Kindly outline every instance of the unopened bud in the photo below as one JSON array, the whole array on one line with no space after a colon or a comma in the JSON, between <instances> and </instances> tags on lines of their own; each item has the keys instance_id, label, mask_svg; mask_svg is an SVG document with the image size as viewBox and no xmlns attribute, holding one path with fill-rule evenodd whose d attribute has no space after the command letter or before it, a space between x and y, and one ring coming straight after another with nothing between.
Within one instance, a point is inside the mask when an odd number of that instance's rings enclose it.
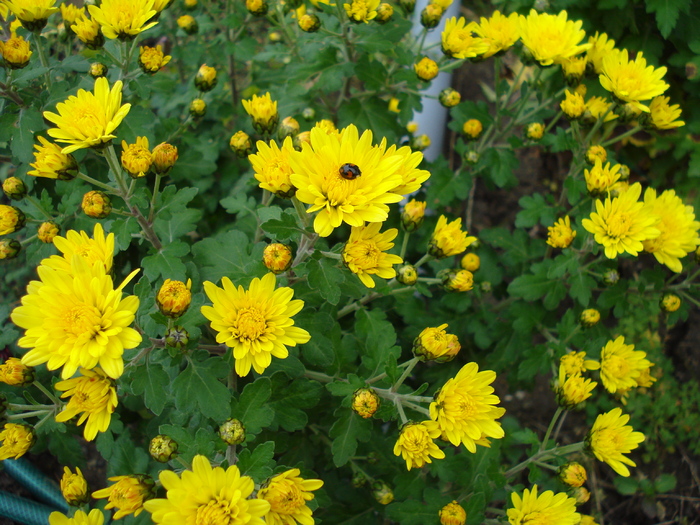
<instances>
[{"instance_id":1,"label":"unopened bud","mask_svg":"<svg viewBox=\"0 0 700 525\"><path fill-rule=\"evenodd\" d=\"M293 137L299 133L300 127L298 121L292 117L285 117L280 123L278 127L278 136L281 142L288 136Z\"/></svg>"},{"instance_id":2,"label":"unopened bud","mask_svg":"<svg viewBox=\"0 0 700 525\"><path fill-rule=\"evenodd\" d=\"M53 242L54 237L60 233L61 229L59 225L53 221L46 221L41 224L38 230L38 237L41 242L48 244Z\"/></svg>"},{"instance_id":3,"label":"unopened bud","mask_svg":"<svg viewBox=\"0 0 700 525\"><path fill-rule=\"evenodd\" d=\"M403 284L408 286L412 286L416 284L418 277L416 268L413 265L408 264L398 267L396 277L397 281Z\"/></svg>"},{"instance_id":4,"label":"unopened bud","mask_svg":"<svg viewBox=\"0 0 700 525\"><path fill-rule=\"evenodd\" d=\"M372 490L373 495L376 501L383 505L387 505L393 501L394 495L392 490L385 482L381 481L377 481L373 483Z\"/></svg>"},{"instance_id":5,"label":"unopened bud","mask_svg":"<svg viewBox=\"0 0 700 525\"><path fill-rule=\"evenodd\" d=\"M14 176L12 176L7 178L3 181L2 186L3 191L8 198L12 200L20 200L26 196L27 192L26 186L22 180Z\"/></svg>"},{"instance_id":6,"label":"unopened bud","mask_svg":"<svg viewBox=\"0 0 700 525\"><path fill-rule=\"evenodd\" d=\"M471 272L476 272L480 267L480 259L478 255L474 253L466 253L462 258L460 264L462 268Z\"/></svg>"},{"instance_id":7,"label":"unopened bud","mask_svg":"<svg viewBox=\"0 0 700 525\"><path fill-rule=\"evenodd\" d=\"M410 146L413 150L418 151L422 151L426 149L431 145L431 141L429 136L425 134L420 135L416 136L410 141Z\"/></svg>"},{"instance_id":8,"label":"unopened bud","mask_svg":"<svg viewBox=\"0 0 700 525\"><path fill-rule=\"evenodd\" d=\"M526 131L526 137L531 140L536 141L541 140L544 134L545 128L543 124L539 122L534 122L536 123L531 123L527 126Z\"/></svg>"},{"instance_id":9,"label":"unopened bud","mask_svg":"<svg viewBox=\"0 0 700 525\"><path fill-rule=\"evenodd\" d=\"M175 326L169 329L165 337L165 342L167 346L172 347L177 349L181 349L185 347L189 342L189 334L183 327L179 326Z\"/></svg>"},{"instance_id":10,"label":"unopened bud","mask_svg":"<svg viewBox=\"0 0 700 525\"><path fill-rule=\"evenodd\" d=\"M302 110L302 117L307 121L311 121L315 119L316 113L314 109L310 107L307 107Z\"/></svg>"},{"instance_id":11,"label":"unopened bud","mask_svg":"<svg viewBox=\"0 0 700 525\"><path fill-rule=\"evenodd\" d=\"M245 441L246 434L244 425L237 419L227 419L219 428L219 435L223 441L229 445L236 445Z\"/></svg>"},{"instance_id":12,"label":"unopened bud","mask_svg":"<svg viewBox=\"0 0 700 525\"><path fill-rule=\"evenodd\" d=\"M587 480L587 473L585 468L578 462L569 462L559 467L557 471L557 475L562 482L570 487L580 487L584 485Z\"/></svg>"},{"instance_id":13,"label":"unopened bud","mask_svg":"<svg viewBox=\"0 0 700 525\"><path fill-rule=\"evenodd\" d=\"M88 216L95 219L104 219L111 213L112 209L111 200L107 194L98 190L93 190L84 194L81 205L83 212Z\"/></svg>"},{"instance_id":14,"label":"unopened bud","mask_svg":"<svg viewBox=\"0 0 700 525\"><path fill-rule=\"evenodd\" d=\"M149 445L149 453L153 459L164 464L177 456L178 444L175 440L168 436L160 434L152 439Z\"/></svg>"},{"instance_id":15,"label":"unopened bud","mask_svg":"<svg viewBox=\"0 0 700 525\"><path fill-rule=\"evenodd\" d=\"M418 229L424 221L425 211L427 203L423 201L417 201L414 198L405 205L401 215L401 222L404 229L408 232L412 232Z\"/></svg>"},{"instance_id":16,"label":"unopened bud","mask_svg":"<svg viewBox=\"0 0 700 525\"><path fill-rule=\"evenodd\" d=\"M207 106L206 102L202 98L197 98L192 100L189 107L189 112L192 117L197 118L201 118L206 114Z\"/></svg>"},{"instance_id":17,"label":"unopened bud","mask_svg":"<svg viewBox=\"0 0 700 525\"><path fill-rule=\"evenodd\" d=\"M95 62L90 65L89 73L94 79L100 78L106 76L108 69L105 64L99 62Z\"/></svg>"},{"instance_id":18,"label":"unopened bud","mask_svg":"<svg viewBox=\"0 0 700 525\"><path fill-rule=\"evenodd\" d=\"M252 152L252 142L249 135L243 131L239 131L231 136L229 144L231 149L237 156L241 158L246 157Z\"/></svg>"},{"instance_id":19,"label":"unopened bud","mask_svg":"<svg viewBox=\"0 0 700 525\"><path fill-rule=\"evenodd\" d=\"M263 263L268 270L275 274L280 274L289 269L293 261L291 249L286 245L279 243L272 243L265 247L263 254Z\"/></svg>"},{"instance_id":20,"label":"unopened bud","mask_svg":"<svg viewBox=\"0 0 700 525\"><path fill-rule=\"evenodd\" d=\"M481 135L483 131L483 126L481 122L477 119L468 119L464 124L462 130L464 134L466 139L470 141L477 140Z\"/></svg>"},{"instance_id":21,"label":"unopened bud","mask_svg":"<svg viewBox=\"0 0 700 525\"><path fill-rule=\"evenodd\" d=\"M450 292L463 292L470 291L473 287L473 275L470 271L463 269L445 269L440 271L436 277L442 279L442 285L444 290Z\"/></svg>"},{"instance_id":22,"label":"unopened bud","mask_svg":"<svg viewBox=\"0 0 700 525\"><path fill-rule=\"evenodd\" d=\"M454 89L450 87L442 90L439 95L439 100L440 104L447 108L453 107L457 105L461 102L461 96L459 92Z\"/></svg>"},{"instance_id":23,"label":"unopened bud","mask_svg":"<svg viewBox=\"0 0 700 525\"><path fill-rule=\"evenodd\" d=\"M377 15L374 20L380 24L384 24L391 20L393 16L394 10L392 5L388 3L384 2L379 5L377 9Z\"/></svg>"},{"instance_id":24,"label":"unopened bud","mask_svg":"<svg viewBox=\"0 0 700 525\"><path fill-rule=\"evenodd\" d=\"M318 31L321 26L321 22L318 16L312 13L306 13L300 17L298 21L298 24L302 31L309 33L314 33Z\"/></svg>"},{"instance_id":25,"label":"unopened bud","mask_svg":"<svg viewBox=\"0 0 700 525\"><path fill-rule=\"evenodd\" d=\"M595 309L585 309L581 314L579 319L581 326L585 328L589 328L596 325L600 320L600 312Z\"/></svg>"},{"instance_id":26,"label":"unopened bud","mask_svg":"<svg viewBox=\"0 0 700 525\"><path fill-rule=\"evenodd\" d=\"M666 312L675 312L680 308L681 304L681 300L679 296L675 294L671 293L667 293L662 296L660 303L661 309Z\"/></svg>"},{"instance_id":27,"label":"unopened bud","mask_svg":"<svg viewBox=\"0 0 700 525\"><path fill-rule=\"evenodd\" d=\"M172 318L178 318L186 312L190 305L192 297L191 292L191 278L186 283L176 280L166 279L160 289L156 297L156 302L159 309L163 315Z\"/></svg>"},{"instance_id":28,"label":"unopened bud","mask_svg":"<svg viewBox=\"0 0 700 525\"><path fill-rule=\"evenodd\" d=\"M9 357L0 367L0 382L4 383L11 386L24 386L32 383L35 378L35 372L34 368L23 364L19 358Z\"/></svg>"},{"instance_id":29,"label":"unopened bud","mask_svg":"<svg viewBox=\"0 0 700 525\"><path fill-rule=\"evenodd\" d=\"M422 25L427 29L431 29L436 27L440 22L442 15L444 11L443 8L436 4L429 4L422 10L420 20Z\"/></svg>"},{"instance_id":30,"label":"unopened bud","mask_svg":"<svg viewBox=\"0 0 700 525\"><path fill-rule=\"evenodd\" d=\"M190 15L181 15L177 20L177 24L186 34L191 35L196 34L199 28L196 19Z\"/></svg>"},{"instance_id":31,"label":"unopened bud","mask_svg":"<svg viewBox=\"0 0 700 525\"><path fill-rule=\"evenodd\" d=\"M217 72L215 68L203 64L199 69L195 77L194 82L195 86L202 92L207 92L213 89L217 83Z\"/></svg>"},{"instance_id":32,"label":"unopened bud","mask_svg":"<svg viewBox=\"0 0 700 525\"><path fill-rule=\"evenodd\" d=\"M437 63L433 60L428 57L424 56L421 60L414 65L415 72L419 79L426 81L429 81L433 79L438 75L439 71L439 67Z\"/></svg>"},{"instance_id":33,"label":"unopened bud","mask_svg":"<svg viewBox=\"0 0 700 525\"><path fill-rule=\"evenodd\" d=\"M12 239L2 239L0 242L0 261L5 259L9 260L15 258L20 252L22 247L19 241Z\"/></svg>"},{"instance_id":34,"label":"unopened bud","mask_svg":"<svg viewBox=\"0 0 700 525\"><path fill-rule=\"evenodd\" d=\"M156 173L163 175L167 174L174 165L178 158L178 148L168 143L161 143L152 150L153 162L152 167Z\"/></svg>"},{"instance_id":35,"label":"unopened bud","mask_svg":"<svg viewBox=\"0 0 700 525\"><path fill-rule=\"evenodd\" d=\"M268 11L268 3L264 0L245 0L246 8L252 15L260 17L266 15Z\"/></svg>"},{"instance_id":36,"label":"unopened bud","mask_svg":"<svg viewBox=\"0 0 700 525\"><path fill-rule=\"evenodd\" d=\"M355 412L361 417L366 419L372 417L378 409L380 405L380 398L372 388L360 388L354 392L352 399L352 410Z\"/></svg>"},{"instance_id":37,"label":"unopened bud","mask_svg":"<svg viewBox=\"0 0 700 525\"><path fill-rule=\"evenodd\" d=\"M466 512L461 505L456 502L458 501L453 501L443 507L439 512L440 524L443 525L464 525L466 522L467 516Z\"/></svg>"},{"instance_id":38,"label":"unopened bud","mask_svg":"<svg viewBox=\"0 0 700 525\"><path fill-rule=\"evenodd\" d=\"M467 164L473 165L477 164L480 159L479 153L473 150L468 150L464 155L464 159Z\"/></svg>"},{"instance_id":39,"label":"unopened bud","mask_svg":"<svg viewBox=\"0 0 700 525\"><path fill-rule=\"evenodd\" d=\"M608 286L612 286L616 284L620 279L620 275L618 271L614 269L604 271L603 276L603 282Z\"/></svg>"}]
</instances>

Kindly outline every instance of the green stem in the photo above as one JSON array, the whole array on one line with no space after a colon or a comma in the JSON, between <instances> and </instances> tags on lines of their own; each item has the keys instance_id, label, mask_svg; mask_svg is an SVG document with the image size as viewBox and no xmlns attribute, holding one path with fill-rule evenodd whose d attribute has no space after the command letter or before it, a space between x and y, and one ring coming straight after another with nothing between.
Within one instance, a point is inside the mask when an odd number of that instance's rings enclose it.
<instances>
[{"instance_id":1,"label":"green stem","mask_svg":"<svg viewBox=\"0 0 700 525\"><path fill-rule=\"evenodd\" d=\"M80 179L104 190L111 194L118 195L118 193L114 187L97 180L81 172L79 172L77 176Z\"/></svg>"},{"instance_id":2,"label":"green stem","mask_svg":"<svg viewBox=\"0 0 700 525\"><path fill-rule=\"evenodd\" d=\"M162 174L156 173L154 184L154 187L150 203L148 219L149 222L152 222L154 218L157 197L159 192L160 185L162 177Z\"/></svg>"},{"instance_id":3,"label":"green stem","mask_svg":"<svg viewBox=\"0 0 700 525\"><path fill-rule=\"evenodd\" d=\"M39 404L33 405L28 405L9 403L8 405L8 409L14 411L28 410L45 412L44 411L55 409L55 405L43 405Z\"/></svg>"},{"instance_id":4,"label":"green stem","mask_svg":"<svg viewBox=\"0 0 700 525\"><path fill-rule=\"evenodd\" d=\"M419 357L413 357L408 363L405 370L395 384L391 388L391 392L397 392L397 391L406 379L410 374L419 361Z\"/></svg>"},{"instance_id":5,"label":"green stem","mask_svg":"<svg viewBox=\"0 0 700 525\"><path fill-rule=\"evenodd\" d=\"M583 449L584 443L582 442L546 450L542 450L538 452L531 457L505 472L504 476L507 478L512 478L527 467L531 463L538 461L542 461L551 458L559 456L563 456L581 451Z\"/></svg>"},{"instance_id":6,"label":"green stem","mask_svg":"<svg viewBox=\"0 0 700 525\"><path fill-rule=\"evenodd\" d=\"M310 222L310 218L305 208L303 203L294 195L291 200L295 209L305 228L309 226Z\"/></svg>"},{"instance_id":7,"label":"green stem","mask_svg":"<svg viewBox=\"0 0 700 525\"><path fill-rule=\"evenodd\" d=\"M426 252L421 258L418 262L414 264L414 267L418 268L419 267L425 263L430 261L434 259L434 257Z\"/></svg>"},{"instance_id":8,"label":"green stem","mask_svg":"<svg viewBox=\"0 0 700 525\"><path fill-rule=\"evenodd\" d=\"M48 413L52 413L55 407L51 407L51 410L40 410L18 414L14 414L7 416L7 420L17 420L46 415Z\"/></svg>"},{"instance_id":9,"label":"green stem","mask_svg":"<svg viewBox=\"0 0 700 525\"><path fill-rule=\"evenodd\" d=\"M41 31L34 31L34 42L39 55L40 61L43 67L49 69L49 64L45 48L44 48L41 36ZM50 90L52 86L50 71L46 71L44 74L47 87Z\"/></svg>"},{"instance_id":10,"label":"green stem","mask_svg":"<svg viewBox=\"0 0 700 525\"><path fill-rule=\"evenodd\" d=\"M402 260L404 260L406 251L407 251L408 241L410 236L410 232L406 231L405 233L404 231L404 235L400 252L400 256Z\"/></svg>"},{"instance_id":11,"label":"green stem","mask_svg":"<svg viewBox=\"0 0 700 525\"><path fill-rule=\"evenodd\" d=\"M49 220L53 220L55 218L49 213L48 213L34 197L30 195L26 195L25 197L43 216Z\"/></svg>"},{"instance_id":12,"label":"green stem","mask_svg":"<svg viewBox=\"0 0 700 525\"><path fill-rule=\"evenodd\" d=\"M402 424L407 424L408 420L405 414L401 401L397 398L394 399L394 404L396 407Z\"/></svg>"},{"instance_id":13,"label":"green stem","mask_svg":"<svg viewBox=\"0 0 700 525\"><path fill-rule=\"evenodd\" d=\"M613 144L635 134L643 129L643 126L638 125L623 133L614 137L611 139L600 144L602 147L606 148Z\"/></svg>"},{"instance_id":14,"label":"green stem","mask_svg":"<svg viewBox=\"0 0 700 525\"><path fill-rule=\"evenodd\" d=\"M54 404L58 405L62 404L58 397L52 392L50 391L39 382L35 380L32 384L51 400Z\"/></svg>"},{"instance_id":15,"label":"green stem","mask_svg":"<svg viewBox=\"0 0 700 525\"><path fill-rule=\"evenodd\" d=\"M561 407L558 407L548 427L541 445L540 448L540 452L544 451L547 447L547 444L552 431L560 415L562 414L563 410Z\"/></svg>"},{"instance_id":16,"label":"green stem","mask_svg":"<svg viewBox=\"0 0 700 525\"><path fill-rule=\"evenodd\" d=\"M324 383L328 383L336 381L347 382L347 379L338 378L328 375L324 373L310 370L306 370L304 373L305 377Z\"/></svg>"}]
</instances>

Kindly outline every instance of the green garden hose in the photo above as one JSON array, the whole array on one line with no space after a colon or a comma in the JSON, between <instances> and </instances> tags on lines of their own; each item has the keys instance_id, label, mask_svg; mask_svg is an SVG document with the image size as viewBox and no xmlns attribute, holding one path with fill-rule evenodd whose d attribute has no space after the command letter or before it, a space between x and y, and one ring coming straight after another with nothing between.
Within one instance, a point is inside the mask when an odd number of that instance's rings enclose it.
<instances>
[{"instance_id":1,"label":"green garden hose","mask_svg":"<svg viewBox=\"0 0 700 525\"><path fill-rule=\"evenodd\" d=\"M0 490L0 516L13 520L14 522L26 525L47 525L49 516L55 509L50 508L42 504L13 495Z\"/></svg>"},{"instance_id":2,"label":"green garden hose","mask_svg":"<svg viewBox=\"0 0 700 525\"><path fill-rule=\"evenodd\" d=\"M8 459L2 462L2 464L8 474L29 491L39 500L47 504L54 509L67 512L69 508L57 484L48 478L28 461L24 459Z\"/></svg>"}]
</instances>

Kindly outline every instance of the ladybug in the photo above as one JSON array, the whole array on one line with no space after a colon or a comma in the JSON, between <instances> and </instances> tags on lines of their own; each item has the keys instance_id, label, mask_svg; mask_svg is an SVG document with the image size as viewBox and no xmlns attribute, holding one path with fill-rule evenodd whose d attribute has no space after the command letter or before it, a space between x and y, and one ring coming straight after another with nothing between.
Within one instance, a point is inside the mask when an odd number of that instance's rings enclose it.
<instances>
[{"instance_id":1,"label":"ladybug","mask_svg":"<svg viewBox=\"0 0 700 525\"><path fill-rule=\"evenodd\" d=\"M360 176L361 176L361 172L358 166L354 164L349 163L345 163L340 167L339 172L341 177L347 180L353 180Z\"/></svg>"}]
</instances>

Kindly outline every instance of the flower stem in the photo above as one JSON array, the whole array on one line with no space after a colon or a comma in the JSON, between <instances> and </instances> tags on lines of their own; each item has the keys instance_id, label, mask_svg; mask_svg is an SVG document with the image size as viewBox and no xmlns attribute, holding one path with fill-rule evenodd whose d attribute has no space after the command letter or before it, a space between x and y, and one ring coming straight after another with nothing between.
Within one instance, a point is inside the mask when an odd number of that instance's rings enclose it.
<instances>
[{"instance_id":1,"label":"flower stem","mask_svg":"<svg viewBox=\"0 0 700 525\"><path fill-rule=\"evenodd\" d=\"M40 61L43 67L48 68L44 75L47 87L50 90L52 86L48 60L41 36L40 31L34 31L34 41L39 55Z\"/></svg>"},{"instance_id":2,"label":"flower stem","mask_svg":"<svg viewBox=\"0 0 700 525\"><path fill-rule=\"evenodd\" d=\"M150 204L148 220L150 222L152 222L154 217L157 197L158 195L162 176L160 173L156 173L154 184L154 187Z\"/></svg>"},{"instance_id":3,"label":"flower stem","mask_svg":"<svg viewBox=\"0 0 700 525\"><path fill-rule=\"evenodd\" d=\"M402 260L404 259L406 251L407 251L408 241L410 236L410 232L406 231L405 233L404 231L404 235L400 252L400 256Z\"/></svg>"},{"instance_id":4,"label":"flower stem","mask_svg":"<svg viewBox=\"0 0 700 525\"><path fill-rule=\"evenodd\" d=\"M51 400L54 404L59 405L61 404L61 402L55 395L55 394L48 390L44 385L37 381L34 381L32 384Z\"/></svg>"},{"instance_id":5,"label":"flower stem","mask_svg":"<svg viewBox=\"0 0 700 525\"><path fill-rule=\"evenodd\" d=\"M56 408L52 406L50 409L32 411L19 414L14 414L7 416L7 420L16 420L29 418L31 417L42 416L52 412Z\"/></svg>"},{"instance_id":6,"label":"flower stem","mask_svg":"<svg viewBox=\"0 0 700 525\"><path fill-rule=\"evenodd\" d=\"M402 385L405 380L410 374L419 361L419 357L415 357L408 361L406 368L395 384L391 388L391 392L397 392L398 388Z\"/></svg>"},{"instance_id":7,"label":"flower stem","mask_svg":"<svg viewBox=\"0 0 700 525\"><path fill-rule=\"evenodd\" d=\"M541 445L540 448L540 452L546 449L549 438L554 427L560 415L562 414L563 410L561 407L558 407L548 427Z\"/></svg>"},{"instance_id":8,"label":"flower stem","mask_svg":"<svg viewBox=\"0 0 700 525\"><path fill-rule=\"evenodd\" d=\"M430 261L434 259L434 257L426 252L421 258L418 262L414 264L414 267L418 268L419 267L425 263Z\"/></svg>"},{"instance_id":9,"label":"flower stem","mask_svg":"<svg viewBox=\"0 0 700 525\"><path fill-rule=\"evenodd\" d=\"M118 193L114 187L107 184L101 182L79 171L77 177L84 181L96 186L110 193L111 194L118 195Z\"/></svg>"},{"instance_id":10,"label":"flower stem","mask_svg":"<svg viewBox=\"0 0 700 525\"><path fill-rule=\"evenodd\" d=\"M605 148L609 147L609 146L626 138L633 135L644 128L638 125L623 133L614 137L611 139L602 143L601 146Z\"/></svg>"},{"instance_id":11,"label":"flower stem","mask_svg":"<svg viewBox=\"0 0 700 525\"><path fill-rule=\"evenodd\" d=\"M49 220L53 220L55 218L49 213L48 213L34 197L28 194L25 197L43 216Z\"/></svg>"},{"instance_id":12,"label":"flower stem","mask_svg":"<svg viewBox=\"0 0 700 525\"><path fill-rule=\"evenodd\" d=\"M531 463L545 460L553 457L566 455L578 452L583 449L583 442L579 442L574 444L568 445L547 450L542 450L536 453L531 457L505 472L504 476L508 479L513 477L526 468Z\"/></svg>"}]
</instances>

